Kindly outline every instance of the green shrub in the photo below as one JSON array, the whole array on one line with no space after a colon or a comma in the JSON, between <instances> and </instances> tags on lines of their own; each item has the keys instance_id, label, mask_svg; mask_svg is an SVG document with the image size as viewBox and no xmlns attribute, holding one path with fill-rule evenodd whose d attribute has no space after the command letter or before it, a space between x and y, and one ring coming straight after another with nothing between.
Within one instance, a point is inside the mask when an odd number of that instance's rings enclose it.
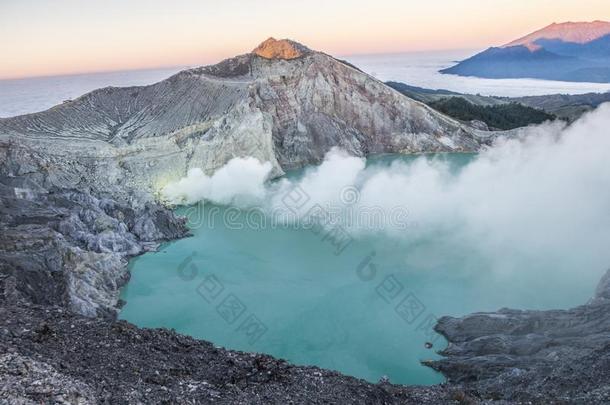
<instances>
[{"instance_id":1,"label":"green shrub","mask_svg":"<svg viewBox=\"0 0 610 405\"><path fill-rule=\"evenodd\" d=\"M556 116L534 108L525 106L517 103L512 103L489 106L477 106L460 97L450 97L429 103L431 107L445 114L457 119L464 121L478 120L484 122L491 128L495 128L505 130L526 126L532 124L539 124L545 121L556 119Z\"/></svg>"}]
</instances>

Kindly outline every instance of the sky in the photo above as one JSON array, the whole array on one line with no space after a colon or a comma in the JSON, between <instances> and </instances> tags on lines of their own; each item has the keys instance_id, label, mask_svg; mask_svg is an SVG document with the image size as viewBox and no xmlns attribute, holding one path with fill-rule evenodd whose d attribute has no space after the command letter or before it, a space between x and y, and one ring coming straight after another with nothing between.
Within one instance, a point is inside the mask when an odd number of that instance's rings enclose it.
<instances>
[{"instance_id":1,"label":"sky","mask_svg":"<svg viewBox=\"0 0 610 405\"><path fill-rule=\"evenodd\" d=\"M268 37L294 39L314 49L340 56L359 54L458 49L483 49L493 45L501 45L554 22L575 21L610 20L610 0L306 0L5 0L0 0L0 79L173 66L192 66L213 63L228 57L247 52Z\"/></svg>"}]
</instances>

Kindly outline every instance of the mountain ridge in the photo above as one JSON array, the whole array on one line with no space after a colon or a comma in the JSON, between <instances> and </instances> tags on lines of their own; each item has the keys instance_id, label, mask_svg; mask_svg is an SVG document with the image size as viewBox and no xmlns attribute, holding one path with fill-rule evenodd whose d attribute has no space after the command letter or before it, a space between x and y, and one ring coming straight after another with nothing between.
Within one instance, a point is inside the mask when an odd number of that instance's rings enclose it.
<instances>
[{"instance_id":1,"label":"mountain ridge","mask_svg":"<svg viewBox=\"0 0 610 405\"><path fill-rule=\"evenodd\" d=\"M610 34L610 22L597 20L592 22L575 22L553 23L541 29L502 46L503 48L522 45L527 47L531 50L539 49L540 45L536 45L536 41L544 39L583 44L596 40L606 35Z\"/></svg>"},{"instance_id":2,"label":"mountain ridge","mask_svg":"<svg viewBox=\"0 0 610 405\"><path fill-rule=\"evenodd\" d=\"M581 82L610 83L610 23L603 21L595 21L588 23L555 23L499 47L491 47L451 67L441 70L441 73L488 78L527 78Z\"/></svg>"},{"instance_id":3,"label":"mountain ridge","mask_svg":"<svg viewBox=\"0 0 610 405\"><path fill-rule=\"evenodd\" d=\"M277 173L306 164L319 162L330 148L338 146L359 157L370 153L403 152L473 151L489 141L490 134L479 132L395 91L376 79L330 56L294 42L267 40L253 52L227 59L217 64L182 71L163 81L147 86L122 88L112 87L96 90L42 112L9 118L0 119L0 134L19 137L21 141L33 137L49 137L95 141L116 148L125 147L154 139L168 143L168 148L188 159L182 163L185 168L199 167L209 172L218 168L236 154L251 153L258 159L272 162ZM293 50L301 52L296 58Z\"/></svg>"},{"instance_id":4,"label":"mountain ridge","mask_svg":"<svg viewBox=\"0 0 610 405\"><path fill-rule=\"evenodd\" d=\"M610 276L605 276L590 304L566 311L504 311L437 320L436 330L450 341L442 360L423 363L449 376L448 383L430 387L391 386L385 377L377 385L314 367L296 367L267 356L231 351L163 329L143 329L115 319L121 304L118 291L129 280L128 259L159 248L161 243L188 236L186 218L177 216L154 195L165 182L184 176L189 168L198 167L211 172L234 157L246 155L273 162L276 172L317 162L329 148L338 146L357 156L388 152L478 151L498 137L513 134L478 131L434 111L344 63L317 51L297 58L267 58L250 53L211 66L184 71L151 86L100 89L40 113L0 119L0 369L0 400L16 403L46 402L113 403L117 402L218 403L446 403L450 402L513 403L576 400L586 403L607 403Z\"/></svg>"},{"instance_id":5,"label":"mountain ridge","mask_svg":"<svg viewBox=\"0 0 610 405\"><path fill-rule=\"evenodd\" d=\"M80 271L83 265L50 269L38 263L36 267L42 273L56 274L58 289L66 292L60 302L81 314L114 313L118 306L118 289L124 281L126 259L147 249L166 237L173 238L186 232L171 214L159 207L160 193L164 186L185 176L190 169L199 168L209 175L234 158L250 156L272 165L272 176L280 176L287 170L321 162L328 151L337 146L355 157L380 153L449 152L475 152L505 133L480 131L457 121L399 93L378 80L324 53L311 51L294 58L291 49L305 50L294 43L272 43L271 59L252 52L231 58L214 65L185 70L155 84L137 87L109 87L96 90L42 112L0 119L0 191L28 207L33 201L42 206L31 212L50 217L53 229L14 237L42 244L51 243L54 239L37 240L47 235L59 232L64 249L56 248L59 263L87 263L89 272ZM102 232L89 220L91 216L104 218L120 212L130 225L109 228ZM46 299L38 288L27 286L38 281L24 277L22 290L38 299ZM6 207L14 207L17 216L28 218L30 211L22 211L11 202ZM112 256L98 263L91 251ZM91 281L90 273L111 279L107 282ZM35 250L19 261L41 256ZM75 214L84 211L92 213L84 219ZM54 219L58 212L68 219ZM116 219L105 219L108 225ZM167 227L181 228L172 232Z\"/></svg>"}]
</instances>

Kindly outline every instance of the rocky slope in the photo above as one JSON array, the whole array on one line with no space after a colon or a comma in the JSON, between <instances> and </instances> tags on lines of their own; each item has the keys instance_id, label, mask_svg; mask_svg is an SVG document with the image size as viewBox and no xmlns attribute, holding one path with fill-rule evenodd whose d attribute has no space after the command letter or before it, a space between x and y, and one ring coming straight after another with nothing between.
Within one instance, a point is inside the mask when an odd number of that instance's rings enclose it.
<instances>
[{"instance_id":1,"label":"rocky slope","mask_svg":"<svg viewBox=\"0 0 610 405\"><path fill-rule=\"evenodd\" d=\"M10 276L15 280L18 290L32 302L42 304L63 306L73 311L89 316L114 316L120 304L118 297L119 290L129 279L126 259L157 247L159 243L187 235L184 219L176 218L168 209L137 199L119 202L107 196L95 197L88 192L73 189L63 190L51 189L46 191L39 184L22 177L0 177L0 275Z\"/></svg>"},{"instance_id":2,"label":"rocky slope","mask_svg":"<svg viewBox=\"0 0 610 405\"><path fill-rule=\"evenodd\" d=\"M564 390L550 378L546 349L530 344L542 340L544 348L559 345L553 368L562 378L570 370L565 363L597 366L590 373L577 367L578 376L592 375L589 386L595 394L574 396L588 400L607 399L603 381L607 367L598 360L608 352L600 343L608 340L605 286L592 305L562 313L556 322L555 313L499 313L458 320L440 320L439 329L455 345L446 350L447 361L433 364L456 383L426 389L376 385L313 368L294 367L265 356L231 352L165 330L144 330L112 319L120 305L118 290L127 280L126 260L165 241L188 235L184 222L158 203L155 193L166 183L183 176L189 168L199 167L210 173L233 157L249 155L273 163L276 172L320 161L328 150L336 145L356 155L390 152L475 151L501 134L473 129L404 96L371 77L331 57L289 41L268 40L255 51L214 65L185 71L152 86L101 89L41 113L0 120L0 401L12 403L66 402L70 403L205 402L235 403L338 402L365 403L445 403L451 399L485 401L494 397L516 399L520 381L507 379L513 369L523 370L540 391L522 398L563 398L576 392ZM490 344L478 344L489 336L506 342L490 352ZM529 337L523 324L543 338ZM576 322L583 327L577 333L568 327ZM506 323L493 324L493 320L508 317ZM583 344L588 351L569 348Z\"/></svg>"},{"instance_id":3,"label":"rocky slope","mask_svg":"<svg viewBox=\"0 0 610 405\"><path fill-rule=\"evenodd\" d=\"M270 39L251 53L226 60L216 65L184 71L154 85L142 87L101 89L43 112L0 120L0 139L11 141L62 159L62 170L70 169L67 164L81 165L84 159L97 159L103 161L91 168L90 183L117 184L132 182L138 186L152 188L156 185L185 174L188 168L199 167L210 173L237 155L250 155L273 163L278 174L282 170L320 161L330 148L338 146L356 155L386 152L475 151L483 144L489 142L489 134L478 132L399 94L381 82L329 56L290 41L277 41Z\"/></svg>"},{"instance_id":4,"label":"rocky slope","mask_svg":"<svg viewBox=\"0 0 610 405\"><path fill-rule=\"evenodd\" d=\"M13 302L0 307L0 403L23 404L37 403L108 404L156 403L175 404L215 403L226 404L318 404L341 403L364 404L402 404L447 403L455 396L460 398L464 395L460 390L447 387L402 387L385 383L377 385L333 372L312 367L296 367L268 356L230 351L215 347L211 344L166 330L152 329L140 329L123 321L110 324L107 320L78 317L57 307L39 306Z\"/></svg>"},{"instance_id":5,"label":"rocky slope","mask_svg":"<svg viewBox=\"0 0 610 405\"><path fill-rule=\"evenodd\" d=\"M435 328L440 333L451 343L441 354L446 358L429 364L446 375L451 383L461 384L469 393L485 393L491 397L522 402L530 401L544 403L552 399L561 403L608 403L610 399L610 269L600 282L593 298L587 304L568 310L538 311L523 311L502 309L494 313L477 313L458 319L447 317L441 318Z\"/></svg>"},{"instance_id":6,"label":"rocky slope","mask_svg":"<svg viewBox=\"0 0 610 405\"><path fill-rule=\"evenodd\" d=\"M17 276L21 287L34 301L61 304L83 314L113 313L118 305L118 288L127 280L126 259L155 247L158 242L187 234L183 224L155 201L156 193L168 182L185 176L188 170L196 167L211 173L235 156L252 156L272 163L276 176L285 170L317 162L333 147L338 146L357 156L386 152L476 151L497 134L475 130L402 95L379 81L325 54L313 51L292 41L268 39L251 53L226 60L216 65L184 71L154 85L141 87L100 89L42 112L0 120L0 225L5 244L0 245L1 272ZM40 285L43 281L53 293L45 294Z\"/></svg>"},{"instance_id":7,"label":"rocky slope","mask_svg":"<svg viewBox=\"0 0 610 405\"><path fill-rule=\"evenodd\" d=\"M59 307L34 305L23 300L10 278L0 278L0 403L22 404L47 403L91 404L156 403L285 404L319 404L338 403L361 404L479 404L607 404L610 398L610 271L592 301L586 305L566 311L520 311L502 310L497 313L475 314L459 319L442 317L436 329L450 340L450 346L441 353L447 358L428 364L450 377L448 383L431 387L397 386L385 381L375 384L314 367L297 367L269 356L230 351L163 329L140 329L124 321L114 322L101 318L87 318L73 314Z\"/></svg>"}]
</instances>

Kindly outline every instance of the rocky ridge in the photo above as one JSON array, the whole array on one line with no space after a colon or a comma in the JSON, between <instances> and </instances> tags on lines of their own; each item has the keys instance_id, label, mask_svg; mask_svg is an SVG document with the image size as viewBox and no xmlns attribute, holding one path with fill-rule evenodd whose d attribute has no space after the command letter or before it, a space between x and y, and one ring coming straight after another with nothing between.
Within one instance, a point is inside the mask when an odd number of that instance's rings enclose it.
<instances>
[{"instance_id":1,"label":"rocky ridge","mask_svg":"<svg viewBox=\"0 0 610 405\"><path fill-rule=\"evenodd\" d=\"M500 47L492 47L460 62L454 66L441 70L442 73L489 78L527 78L579 82L610 83L610 23L601 21L575 23L571 22L550 25Z\"/></svg>"},{"instance_id":2,"label":"rocky ridge","mask_svg":"<svg viewBox=\"0 0 610 405\"><path fill-rule=\"evenodd\" d=\"M288 40L286 39L280 40L270 37L253 50L252 53L267 59L283 59L288 60L302 57L313 52L305 46L294 41Z\"/></svg>"},{"instance_id":3,"label":"rocky ridge","mask_svg":"<svg viewBox=\"0 0 610 405\"><path fill-rule=\"evenodd\" d=\"M185 71L152 86L101 89L40 113L0 120L0 377L0 399L12 402L173 402L278 403L293 402L410 403L445 403L453 399L478 402L504 398L510 401L573 398L584 398L591 403L607 399L607 387L604 383L608 342L606 286L589 305L569 311L482 313L458 320L442 318L438 327L451 343L444 360L430 365L449 376L451 385L419 388L375 385L315 368L295 367L269 357L231 352L168 331L140 329L113 319L120 304L117 291L128 280L127 259L157 247L160 242L188 235L184 221L158 203L156 193L165 183L183 176L189 168L199 167L210 173L235 156L253 156L273 164L276 176L285 170L320 161L330 148L338 146L357 156L388 152L475 151L504 134L475 130L402 95L373 78L332 57L281 41L263 46L259 52L242 55L214 65ZM591 395L562 388L561 384L573 364L580 376L588 376ZM523 381L511 377L525 376L539 391L523 389ZM596 366L588 375L585 366ZM555 356L548 350L556 344Z\"/></svg>"},{"instance_id":4,"label":"rocky ridge","mask_svg":"<svg viewBox=\"0 0 610 405\"><path fill-rule=\"evenodd\" d=\"M485 392L489 397L522 402L546 403L552 400L562 403L608 403L610 399L610 269L601 280L593 297L587 304L567 310L538 311L502 309L493 313L477 313L460 318L442 317L434 329L443 335L450 342L448 347L440 352L444 359L428 364L447 376L450 383L460 384L468 392Z\"/></svg>"},{"instance_id":5,"label":"rocky ridge","mask_svg":"<svg viewBox=\"0 0 610 405\"><path fill-rule=\"evenodd\" d=\"M261 44L257 52L271 57L250 53L226 60L216 65L183 71L159 83L141 87L100 89L43 112L0 120L0 139L41 151L48 157L57 156L64 171L69 169L67 163L82 164L82 159L102 159L103 175L92 173L91 183L138 182L133 186L154 190L159 184L183 176L189 168L198 167L210 173L237 155L250 155L273 164L278 175L284 170L322 161L327 151L336 146L358 156L376 153L475 151L492 141L496 134L473 129L400 94L374 78L326 54L307 50L304 46L284 40ZM282 56L301 55L290 60Z\"/></svg>"},{"instance_id":6,"label":"rocky ridge","mask_svg":"<svg viewBox=\"0 0 610 405\"><path fill-rule=\"evenodd\" d=\"M53 299L52 303L66 305L74 311L92 316L98 312L111 314L118 309L118 289L127 280L126 259L155 247L158 242L187 234L183 223L157 203L158 192L165 184L185 176L189 169L200 168L210 174L234 157L251 156L272 163L275 176L287 170L319 162L332 147L339 147L356 156L390 152L475 151L492 141L498 134L473 129L400 94L377 80L325 54L313 51L292 41L268 39L251 53L232 58L215 65L184 71L151 86L100 89L42 112L0 120L0 199L2 206L0 221L7 242L0 247L1 272L16 276L21 283L20 289L36 302ZM44 278L49 284L50 293L46 298L39 285Z\"/></svg>"},{"instance_id":7,"label":"rocky ridge","mask_svg":"<svg viewBox=\"0 0 610 405\"><path fill-rule=\"evenodd\" d=\"M541 49L539 45L535 42L539 40L558 40L564 42L583 44L593 41L610 34L610 23L603 21L595 21L591 22L576 22L554 23L550 25L507 44L502 47L509 47L522 45L531 50Z\"/></svg>"}]
</instances>

